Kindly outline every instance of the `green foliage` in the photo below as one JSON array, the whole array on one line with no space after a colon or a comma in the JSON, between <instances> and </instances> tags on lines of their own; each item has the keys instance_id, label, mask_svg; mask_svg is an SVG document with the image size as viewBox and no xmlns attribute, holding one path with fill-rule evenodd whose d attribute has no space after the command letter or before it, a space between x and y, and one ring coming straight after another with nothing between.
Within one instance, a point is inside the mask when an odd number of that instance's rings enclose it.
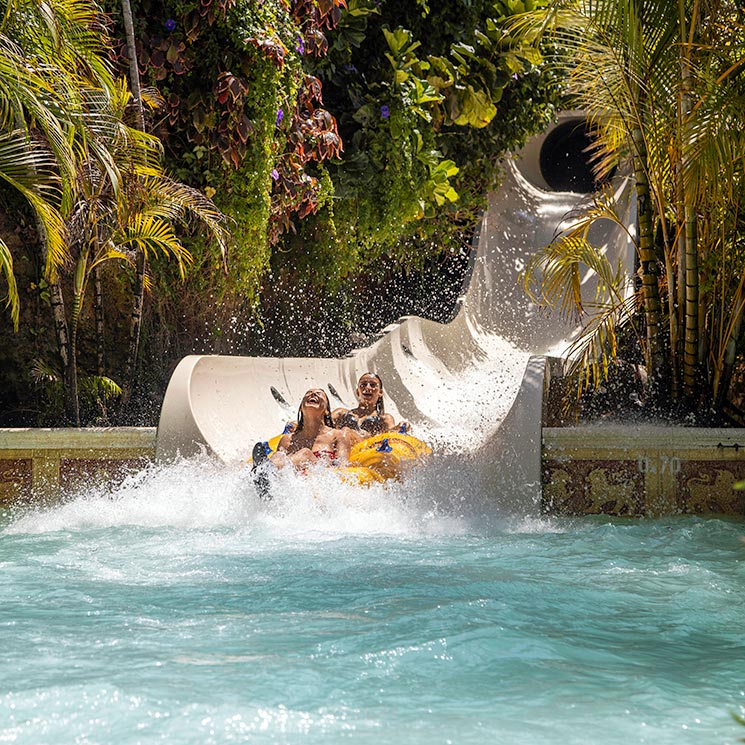
<instances>
[{"instance_id":1,"label":"green foliage","mask_svg":"<svg viewBox=\"0 0 745 745\"><path fill-rule=\"evenodd\" d=\"M41 359L35 359L32 364L30 375L40 395L42 406L42 411L39 426L52 426L64 418L64 405L65 401L63 376L57 368ZM81 375L79 394L84 419L98 425L110 425L108 409L122 394L122 389L115 381L105 376L97 375Z\"/></svg>"},{"instance_id":2,"label":"green foliage","mask_svg":"<svg viewBox=\"0 0 745 745\"><path fill-rule=\"evenodd\" d=\"M519 45L504 32L503 17L510 12L506 5L485 3L430 3L423 13L419 3L359 3L343 16L338 33L345 39L353 28L354 43L343 47L332 44L328 57L317 61L314 72L323 80L325 105L336 115L345 146L344 159L334 163L331 170L339 201L336 208L338 233L364 246L359 271L382 255L401 265L412 263L410 236L419 236L426 252L442 250L423 238L430 234L457 234L465 224L476 225L487 191L496 183L498 158L505 150L519 146L527 135L544 127L552 116L553 85L543 86L535 65L540 59L531 45ZM500 106L510 117L494 117Z\"/></svg>"},{"instance_id":3,"label":"green foliage","mask_svg":"<svg viewBox=\"0 0 745 745\"><path fill-rule=\"evenodd\" d=\"M745 291L742 256L744 182L742 171L743 134L742 116L745 93L740 74L744 45L741 7L729 2L684 3L665 5L608 0L598 3L553 0L545 11L529 15L514 26L532 40L538 32L546 35L545 48L555 69L565 74L569 106L585 111L594 124L597 171L606 175L620 163L633 170L639 219L637 241L646 332L640 343L649 375L650 404L720 421L741 338Z\"/></svg>"},{"instance_id":4,"label":"green foliage","mask_svg":"<svg viewBox=\"0 0 745 745\"><path fill-rule=\"evenodd\" d=\"M536 65L540 61L531 45L518 43L504 31L504 18L534 4L517 2L397 3L351 0L343 13L339 3L240 0L236 2L183 0L170 7L168 19L153 0L140 0L135 6L143 47L144 71L165 100L165 111L153 122L177 177L203 189L232 220L237 245L231 250L230 273L222 280L217 274L209 282L246 291L265 271L274 245L274 267L298 258L297 234L316 236L302 248L308 258L296 266L329 265L328 257L340 260L343 273L364 272L366 260L385 254L402 264L408 261L403 247L408 235L433 232L425 223L432 220L460 231L464 220L475 223L487 189L494 183L498 155L547 122L553 93L540 87ZM502 101L528 108L516 125L495 116ZM315 164L329 162L322 182ZM324 275L333 283L339 271Z\"/></svg>"},{"instance_id":5,"label":"green foliage","mask_svg":"<svg viewBox=\"0 0 745 745\"><path fill-rule=\"evenodd\" d=\"M260 281L269 264L270 249L285 234L296 230L298 220L318 210L325 188L310 168L311 164L341 153L335 122L320 106L320 84L303 69L303 58L323 53L327 43L322 28L339 17L338 2L326 3L322 9L312 3L251 0L223 1L183 0L168 7L169 17L163 18L162 6L149 0L134 3L143 50L143 75L158 89L166 105L151 124L165 144L168 162L177 177L205 191L232 221L233 238L227 275L213 262L198 260L186 279L198 285L205 282L226 299L257 298ZM206 279L198 275L213 266L216 270Z\"/></svg>"},{"instance_id":6,"label":"green foliage","mask_svg":"<svg viewBox=\"0 0 745 745\"><path fill-rule=\"evenodd\" d=\"M5 278L7 286L7 293L5 298L0 298L0 300L4 300L5 307L9 309L14 328L17 330L19 322L20 306L14 272L13 271L13 261L12 254L4 242L0 239L0 272Z\"/></svg>"},{"instance_id":7,"label":"green foliage","mask_svg":"<svg viewBox=\"0 0 745 745\"><path fill-rule=\"evenodd\" d=\"M618 328L624 327L639 337L633 318L638 299L630 292L631 283L624 265L612 266L604 252L598 252L588 239L590 229L596 221L602 220L614 223L620 231L628 230L623 218L617 214L613 190L607 189L593 199L593 203L569 228L561 233L549 244L536 252L528 263L521 278L528 296L540 307L551 307L575 322L586 321L582 331L569 346L566 357L569 361L568 375L576 378L578 398L589 389L599 388L608 378L618 354ZM597 283L594 297L582 297L582 277L588 268Z\"/></svg>"},{"instance_id":8,"label":"green foliage","mask_svg":"<svg viewBox=\"0 0 745 745\"><path fill-rule=\"evenodd\" d=\"M328 325L348 334L360 318L344 288L374 286L373 271L387 276L437 265L438 257L462 251L496 176L498 155L547 122L553 93L541 86L536 57L505 34L502 20L519 6L483 0L348 0L176 0L166 6L153 0L132 1L147 130L161 142L170 185L180 181L202 192L228 217L233 239L224 262L221 250L193 225L181 225L166 237L138 193L136 167L123 166L121 183L106 180L118 170L112 158L98 170L79 172L70 142L80 154L115 141L117 128L134 119L132 105L115 113L110 104L128 101L124 80L128 72L119 0L102 0L101 6L50 4L59 12L83 13L85 34L64 50L45 45L43 76L16 74L24 66L6 49L7 86L22 109L6 106L6 124L25 111L47 138L47 148L37 148L9 129L0 135L0 164L23 188L49 238L44 258L49 277L33 276L32 284L64 320L60 299L68 299L67 318L80 327L82 380L94 354L92 293L85 288L94 268L108 266L105 293L113 292L118 346L127 335L134 249L148 248L149 264L147 311L157 320L146 323L166 349L173 342L177 354L213 350L229 336L232 318L260 319L282 312L282 300L265 281L269 271L290 296L298 286L307 287L309 303L334 298L338 311L328 310ZM13 279L18 257L0 243L1 303L9 299L15 313ZM110 60L104 60L99 8L109 16L114 43ZM43 27L33 3L27 3L31 22L14 30L30 41ZM77 66L87 74L85 96L74 88L81 78L63 79L57 71ZM60 106L48 83L53 80L70 106ZM85 121L95 122L96 138L88 138ZM114 89L118 95L92 95L91 89ZM66 245L64 227L71 228L76 241ZM45 101L55 104L52 117L42 106ZM163 250L178 258L175 264L159 254Z\"/></svg>"}]
</instances>

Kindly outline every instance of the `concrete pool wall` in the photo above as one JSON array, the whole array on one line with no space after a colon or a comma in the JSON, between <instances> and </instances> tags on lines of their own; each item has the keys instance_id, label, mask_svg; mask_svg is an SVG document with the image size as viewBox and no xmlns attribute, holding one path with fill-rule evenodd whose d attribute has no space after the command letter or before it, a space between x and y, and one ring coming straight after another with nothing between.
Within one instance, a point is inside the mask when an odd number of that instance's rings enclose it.
<instances>
[{"instance_id":1,"label":"concrete pool wall","mask_svg":"<svg viewBox=\"0 0 745 745\"><path fill-rule=\"evenodd\" d=\"M154 460L155 452L156 428L119 427L115 428L48 428L0 429L0 509L21 502L38 502L55 501L63 493L73 491L85 486L116 484L130 472L141 469Z\"/></svg>"},{"instance_id":2,"label":"concrete pool wall","mask_svg":"<svg viewBox=\"0 0 745 745\"><path fill-rule=\"evenodd\" d=\"M745 429L692 428L646 425L603 424L579 427L542 428L542 506L546 512L562 514L596 514L657 516L675 514L718 514L745 515L745 491L735 489L735 483L745 479Z\"/></svg>"},{"instance_id":3,"label":"concrete pool wall","mask_svg":"<svg viewBox=\"0 0 745 745\"><path fill-rule=\"evenodd\" d=\"M677 514L710 514L745 515L745 491L735 490L734 483L745 479L745 429L688 428L646 425L605 424L579 427L542 427L542 508L545 513L571 515L598 514L637 516L659 516ZM116 485L123 477L155 461L156 428L116 428L58 429L0 429L0 509L19 503L55 502L61 495L85 487Z\"/></svg>"}]
</instances>

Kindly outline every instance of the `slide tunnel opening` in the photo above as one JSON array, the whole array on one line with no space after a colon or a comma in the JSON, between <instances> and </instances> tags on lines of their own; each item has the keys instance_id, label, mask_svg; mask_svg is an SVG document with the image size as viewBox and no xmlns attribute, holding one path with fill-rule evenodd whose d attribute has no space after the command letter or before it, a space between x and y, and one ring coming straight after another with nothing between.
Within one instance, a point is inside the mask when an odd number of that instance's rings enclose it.
<instances>
[{"instance_id":1,"label":"slide tunnel opening","mask_svg":"<svg viewBox=\"0 0 745 745\"><path fill-rule=\"evenodd\" d=\"M594 173L592 161L594 138L592 129L586 119L573 119L557 125L546 137L541 147L539 161L541 175L551 190L581 193L590 193L596 191L614 175L602 180L598 179Z\"/></svg>"}]
</instances>

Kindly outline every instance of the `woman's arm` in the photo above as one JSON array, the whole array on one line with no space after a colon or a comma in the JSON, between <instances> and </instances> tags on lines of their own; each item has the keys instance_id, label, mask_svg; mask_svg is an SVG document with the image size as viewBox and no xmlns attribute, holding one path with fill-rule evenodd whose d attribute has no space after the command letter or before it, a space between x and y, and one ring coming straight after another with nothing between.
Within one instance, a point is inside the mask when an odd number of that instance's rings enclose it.
<instances>
[{"instance_id":1,"label":"woman's arm","mask_svg":"<svg viewBox=\"0 0 745 745\"><path fill-rule=\"evenodd\" d=\"M334 427L338 427L339 420L346 415L349 411L347 408L340 407L331 412L331 417Z\"/></svg>"},{"instance_id":2,"label":"woman's arm","mask_svg":"<svg viewBox=\"0 0 745 745\"><path fill-rule=\"evenodd\" d=\"M387 413L383 413L381 417L387 431L391 431L397 429L395 420L394 420L393 416Z\"/></svg>"},{"instance_id":3,"label":"woman's arm","mask_svg":"<svg viewBox=\"0 0 745 745\"><path fill-rule=\"evenodd\" d=\"M335 443L335 448L338 460L343 464L347 463L349 459L349 454L352 447L363 439L357 432L349 428L344 428L339 430Z\"/></svg>"}]
</instances>

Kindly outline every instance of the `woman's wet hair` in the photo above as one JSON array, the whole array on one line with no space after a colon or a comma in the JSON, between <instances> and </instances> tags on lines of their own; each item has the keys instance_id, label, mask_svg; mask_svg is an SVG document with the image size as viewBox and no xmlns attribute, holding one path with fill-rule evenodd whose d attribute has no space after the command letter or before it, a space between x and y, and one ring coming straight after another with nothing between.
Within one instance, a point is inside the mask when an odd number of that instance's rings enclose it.
<instances>
[{"instance_id":1,"label":"woman's wet hair","mask_svg":"<svg viewBox=\"0 0 745 745\"><path fill-rule=\"evenodd\" d=\"M376 403L375 408L378 415L382 415L384 413L383 388L383 384L382 380L380 376L373 372L369 371L360 376L357 386L357 389L359 389L362 379L368 376L373 377L378 381L380 388L381 394Z\"/></svg>"},{"instance_id":2,"label":"woman's wet hair","mask_svg":"<svg viewBox=\"0 0 745 745\"><path fill-rule=\"evenodd\" d=\"M325 403L325 410L323 418L323 423L330 428L334 427L333 421L331 415L329 398L323 390L319 389L309 389L312 390L318 390L323 396ZM304 424L304 419L302 411L302 400L298 410L297 421L297 425L293 433L295 433L302 431ZM308 392L307 390L303 397L303 401Z\"/></svg>"}]
</instances>

